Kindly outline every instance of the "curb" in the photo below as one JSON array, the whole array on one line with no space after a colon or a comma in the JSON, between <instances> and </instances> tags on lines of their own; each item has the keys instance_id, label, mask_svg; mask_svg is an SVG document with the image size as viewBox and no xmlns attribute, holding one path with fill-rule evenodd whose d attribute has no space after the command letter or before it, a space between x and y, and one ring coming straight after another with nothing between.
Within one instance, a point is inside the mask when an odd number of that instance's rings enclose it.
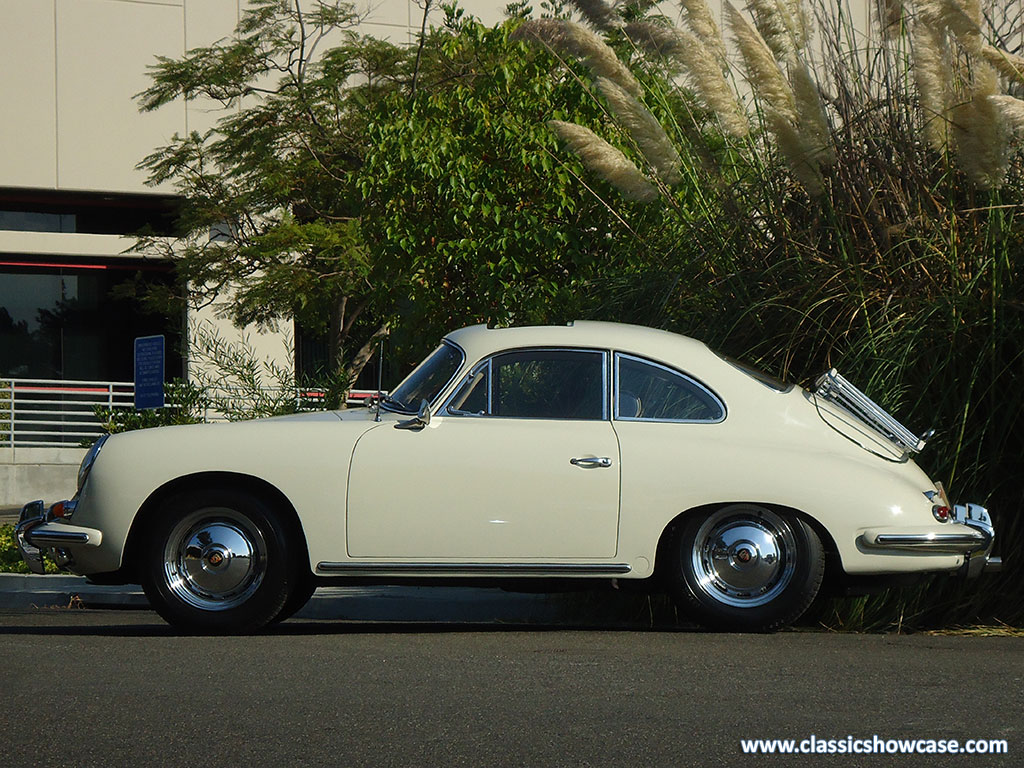
<instances>
[{"instance_id":1,"label":"curb","mask_svg":"<svg viewBox=\"0 0 1024 768\"><path fill-rule=\"evenodd\" d=\"M507 592L497 588L457 587L383 587L320 587L306 606L296 614L296 618L381 622L456 622L485 623L572 624L564 604L544 594L526 594ZM0 611L83 607L135 609L149 609L149 603L141 589L132 585L97 585L88 583L85 577L60 575L0 574Z\"/></svg>"},{"instance_id":2,"label":"curb","mask_svg":"<svg viewBox=\"0 0 1024 768\"><path fill-rule=\"evenodd\" d=\"M0 610L18 610L35 608L78 607L85 605L100 607L149 608L149 603L140 589L132 586L118 586L89 584L84 577L59 575L12 574L0 574Z\"/></svg>"}]
</instances>

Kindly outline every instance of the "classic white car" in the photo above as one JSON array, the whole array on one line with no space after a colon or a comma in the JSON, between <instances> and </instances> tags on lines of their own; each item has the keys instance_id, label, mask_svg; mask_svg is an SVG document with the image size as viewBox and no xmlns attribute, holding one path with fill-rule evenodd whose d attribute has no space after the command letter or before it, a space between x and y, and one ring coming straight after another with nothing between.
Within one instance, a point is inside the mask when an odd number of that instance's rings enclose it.
<instances>
[{"instance_id":1,"label":"classic white car","mask_svg":"<svg viewBox=\"0 0 1024 768\"><path fill-rule=\"evenodd\" d=\"M944 491L909 458L925 444L832 370L813 392L785 385L709 350L698 341L668 332L611 323L577 322L558 327L466 328L454 332L375 408L301 414L247 422L159 428L120 434L98 441L83 460L75 497L45 509L41 501L26 506L17 530L25 558L38 569L41 549L51 549L60 567L105 582L141 583L154 608L172 625L200 631L250 631L293 615L321 583L489 583L551 590L587 580L670 592L681 607L707 626L763 632L797 620L825 584L831 591L928 573L961 571L970 577L999 564L991 555L994 533L988 514L980 505L950 506Z\"/></svg>"}]
</instances>

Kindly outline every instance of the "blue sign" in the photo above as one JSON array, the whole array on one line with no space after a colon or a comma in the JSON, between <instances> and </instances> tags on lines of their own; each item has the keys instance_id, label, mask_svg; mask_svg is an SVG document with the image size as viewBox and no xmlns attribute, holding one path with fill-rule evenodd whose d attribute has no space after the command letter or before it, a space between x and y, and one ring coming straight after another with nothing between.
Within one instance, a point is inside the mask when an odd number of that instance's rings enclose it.
<instances>
[{"instance_id":1,"label":"blue sign","mask_svg":"<svg viewBox=\"0 0 1024 768\"><path fill-rule=\"evenodd\" d=\"M134 344L134 403L137 410L161 408L165 405L164 390L165 337L160 335L135 338Z\"/></svg>"}]
</instances>

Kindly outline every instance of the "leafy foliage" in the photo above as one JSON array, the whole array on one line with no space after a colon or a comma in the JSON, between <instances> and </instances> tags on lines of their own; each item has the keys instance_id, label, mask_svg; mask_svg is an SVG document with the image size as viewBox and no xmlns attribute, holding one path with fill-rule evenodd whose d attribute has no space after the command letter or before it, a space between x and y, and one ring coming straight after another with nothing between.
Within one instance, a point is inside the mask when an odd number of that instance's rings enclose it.
<instances>
[{"instance_id":1,"label":"leafy foliage","mask_svg":"<svg viewBox=\"0 0 1024 768\"><path fill-rule=\"evenodd\" d=\"M162 426L200 423L204 421L205 410L209 405L209 400L201 388L180 379L164 384L165 398L165 407L158 409L136 410L131 407L114 407L94 406L93 412L109 434Z\"/></svg>"},{"instance_id":2,"label":"leafy foliage","mask_svg":"<svg viewBox=\"0 0 1024 768\"><path fill-rule=\"evenodd\" d=\"M555 141L540 123L554 115L594 124L603 118L599 106L583 98L583 84L573 76L550 80L556 60L508 39L519 18L490 30L450 7L443 27L427 31L419 46L400 47L359 35L347 28L356 20L351 7L341 2L317 3L305 14L295 4L260 0L245 12L236 37L176 59L162 59L152 72L153 85L138 97L144 109L155 109L178 99L214 99L229 108L212 131L177 138L142 162L152 181L172 184L183 197L182 237L172 243L154 238L140 240L136 248L172 259L193 303L222 302L221 309L240 325L296 319L307 332L327 334L331 379L347 388L373 353L377 339L399 325L392 352L412 361L422 355L424 338L474 320L522 322L571 317L588 278L609 264L619 217L577 185L575 165L558 161ZM171 297L153 294L159 304Z\"/></svg>"},{"instance_id":3,"label":"leafy foliage","mask_svg":"<svg viewBox=\"0 0 1024 768\"><path fill-rule=\"evenodd\" d=\"M28 566L24 561L17 547L15 532L15 526L10 524L0 525L0 573L30 573ZM44 554L44 568L46 573L56 573L58 570L55 563Z\"/></svg>"},{"instance_id":4,"label":"leafy foliage","mask_svg":"<svg viewBox=\"0 0 1024 768\"><path fill-rule=\"evenodd\" d=\"M403 305L403 324L428 337L474 320L496 323L563 322L579 314L590 279L613 265L616 234L623 230L614 213L596 201L577 181L575 165L558 161L556 143L542 122L552 116L568 117L564 104L572 104L571 117L595 124L602 118L598 106L586 99L582 84L571 76L552 81L553 57L508 40L516 20L490 29L449 9L446 27L427 36L422 53L423 73L415 94L391 93L367 131L375 150L367 156L359 181L364 200L362 228L376 258L412 265L412 276Z\"/></svg>"}]
</instances>

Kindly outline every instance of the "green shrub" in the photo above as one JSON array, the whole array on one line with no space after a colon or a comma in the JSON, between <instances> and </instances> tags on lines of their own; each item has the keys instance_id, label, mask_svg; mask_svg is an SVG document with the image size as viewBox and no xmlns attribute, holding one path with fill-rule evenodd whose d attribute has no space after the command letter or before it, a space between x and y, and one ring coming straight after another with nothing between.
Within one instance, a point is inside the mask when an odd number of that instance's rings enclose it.
<instances>
[{"instance_id":1,"label":"green shrub","mask_svg":"<svg viewBox=\"0 0 1024 768\"><path fill-rule=\"evenodd\" d=\"M16 526L9 524L0 525L0 572L7 573L30 573L28 566L24 561L18 549L14 531ZM53 561L48 557L44 555L44 565L47 573L56 573L58 569Z\"/></svg>"}]
</instances>

